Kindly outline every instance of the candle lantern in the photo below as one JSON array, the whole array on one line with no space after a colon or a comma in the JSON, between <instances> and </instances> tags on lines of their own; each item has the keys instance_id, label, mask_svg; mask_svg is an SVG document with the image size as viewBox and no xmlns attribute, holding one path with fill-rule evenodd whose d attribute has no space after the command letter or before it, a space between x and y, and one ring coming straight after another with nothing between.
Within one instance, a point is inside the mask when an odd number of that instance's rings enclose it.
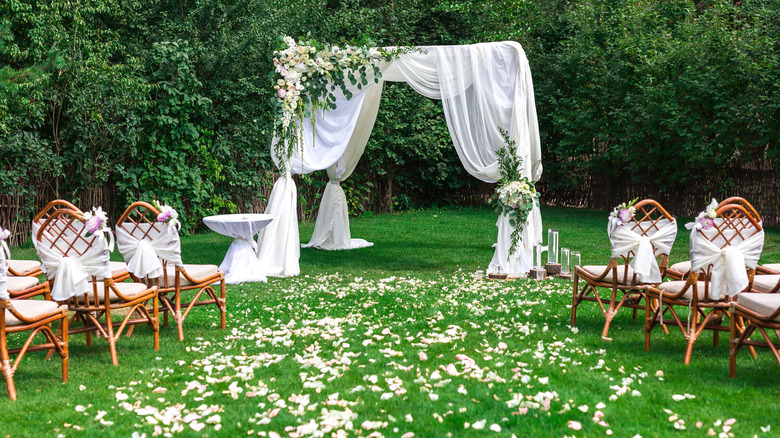
<instances>
[{"instance_id":1,"label":"candle lantern","mask_svg":"<svg viewBox=\"0 0 780 438\"><path fill-rule=\"evenodd\" d=\"M569 278L571 275L570 251L569 248L560 248L560 259L561 271L560 276L563 278Z\"/></svg>"},{"instance_id":2,"label":"candle lantern","mask_svg":"<svg viewBox=\"0 0 780 438\"><path fill-rule=\"evenodd\" d=\"M557 229L548 229L547 263L545 266L546 273L552 276L561 274L561 266L558 260L558 244L559 234Z\"/></svg>"},{"instance_id":3,"label":"candle lantern","mask_svg":"<svg viewBox=\"0 0 780 438\"><path fill-rule=\"evenodd\" d=\"M545 278L546 272L542 258L542 254L547 248L539 244L534 245L532 257L533 258L532 263L533 267L529 272L529 278L537 280L541 280Z\"/></svg>"},{"instance_id":4,"label":"candle lantern","mask_svg":"<svg viewBox=\"0 0 780 438\"><path fill-rule=\"evenodd\" d=\"M570 262L572 273L575 273L577 267L581 266L581 255L580 251L571 251L571 262Z\"/></svg>"}]
</instances>

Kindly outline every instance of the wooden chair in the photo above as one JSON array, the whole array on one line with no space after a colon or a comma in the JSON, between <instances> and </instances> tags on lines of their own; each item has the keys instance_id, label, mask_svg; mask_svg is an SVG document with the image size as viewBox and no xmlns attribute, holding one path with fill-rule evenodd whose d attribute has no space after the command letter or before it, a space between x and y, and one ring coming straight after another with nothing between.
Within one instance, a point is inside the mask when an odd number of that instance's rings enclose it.
<instances>
[{"instance_id":1,"label":"wooden chair","mask_svg":"<svg viewBox=\"0 0 780 438\"><path fill-rule=\"evenodd\" d=\"M11 300L6 287L7 270L3 250L0 248L0 310L0 356L0 368L5 378L9 396L13 401L17 398L15 385L13 377L22 359L27 352L47 350L55 351L60 355L62 362L62 382L68 382L68 337L67 332L68 316L67 307L50 301L42 300ZM9 336L29 332L21 347L9 349ZM62 336L58 337L53 333L52 324L58 320L62 331ZM34 339L40 332L48 342L33 344ZM16 359L11 363L10 355L16 355Z\"/></svg>"},{"instance_id":2,"label":"wooden chair","mask_svg":"<svg viewBox=\"0 0 780 438\"><path fill-rule=\"evenodd\" d=\"M734 204L742 206L746 211L748 215L753 217L757 223L762 224L762 219L754 207L746 199L736 196L725 199L718 204L718 208L726 205L730 205ZM686 260L672 265L666 270L666 277L673 280L685 280L690 270L691 264L690 260ZM777 264L777 272L767 271L766 270L762 271L762 267L757 267L756 274L771 273L780 274L780 264Z\"/></svg>"},{"instance_id":3,"label":"wooden chair","mask_svg":"<svg viewBox=\"0 0 780 438\"><path fill-rule=\"evenodd\" d=\"M36 236L39 229L54 212L61 209L66 209L84 214L74 204L64 200L58 199L50 202L34 217L32 227L34 245L37 245L37 241ZM116 282L122 282L131 277L127 269L125 263L119 262L109 261L112 274L112 279ZM49 227L61 234L64 233L72 233L78 231L71 227L67 222L60 223L52 222Z\"/></svg>"},{"instance_id":4,"label":"wooden chair","mask_svg":"<svg viewBox=\"0 0 780 438\"><path fill-rule=\"evenodd\" d=\"M731 302L730 309L733 317L730 326L730 377L736 377L736 356L740 349L746 345L750 348L757 346L769 348L780 365L780 362L780 308L780 294L774 294L744 292L738 295L736 300ZM750 339L756 330L760 333L762 340ZM737 321L742 321L745 325L739 326ZM774 334L775 339L770 335L769 331ZM755 350L750 352L755 356Z\"/></svg>"},{"instance_id":5,"label":"wooden chair","mask_svg":"<svg viewBox=\"0 0 780 438\"><path fill-rule=\"evenodd\" d=\"M36 248L50 282L52 297L66 303L72 314L69 323L70 333L86 333L87 347L91 346L92 332L97 331L108 342L113 365L118 365L116 343L125 327L141 324L147 324L153 332L153 342L155 350L159 350L159 328L158 319L157 288L138 283L115 283L111 277L108 242L100 233L86 237L86 225L81 212L68 209L58 209L52 213L41 226L36 236L37 242ZM63 275L64 280L57 277L58 271L63 265L62 261L75 259L89 275L89 282L85 290L65 290L72 286L65 282L69 275ZM73 321L81 321L84 327L74 327ZM113 316L123 314L121 321L115 321ZM150 301L152 305L151 314L147 308ZM67 294L63 297L59 291L63 291ZM80 263L86 259L90 260L86 263Z\"/></svg>"},{"instance_id":6,"label":"wooden chair","mask_svg":"<svg viewBox=\"0 0 780 438\"><path fill-rule=\"evenodd\" d=\"M183 323L194 306L215 305L220 313L221 328L225 330L226 318L225 274L215 265L203 265L183 264L180 255L181 251L178 231L170 228L166 223L157 222L157 216L161 213L157 208L146 202L135 202L127 208L116 224L117 234L125 233L135 240L151 242L166 238L174 239L171 242L177 255L166 257L160 257L162 275L152 278L148 276L141 278L134 276L135 280L158 286L160 299L163 303L164 325L168 325L168 314L171 314L177 326L179 340L184 340ZM194 295L187 303L182 303L182 293L193 291ZM127 263L130 265L130 254L123 254ZM214 284L219 284L219 295L213 287ZM205 292L206 298L200 299Z\"/></svg>"},{"instance_id":7,"label":"wooden chair","mask_svg":"<svg viewBox=\"0 0 780 438\"><path fill-rule=\"evenodd\" d=\"M642 282L631 266L631 262L635 255L634 250L622 255L613 254L608 265L576 267L574 274L573 295L571 324L575 325L578 306L584 301L595 301L600 307L605 319L602 336L606 340L610 340L607 336L613 318L622 307L634 308L634 316L636 320L636 311L645 307L642 301L647 283ZM648 238L667 226L674 224L676 236L676 221L657 201L646 199L635 204L634 220L622 226L639 235ZM660 251L654 245L653 249L656 260L660 257L659 271L661 276L657 279L659 283L668 264L668 251ZM609 290L607 296L599 291ZM580 289L580 280L584 281L584 285ZM618 298L618 293L623 296Z\"/></svg>"},{"instance_id":8,"label":"wooden chair","mask_svg":"<svg viewBox=\"0 0 780 438\"><path fill-rule=\"evenodd\" d=\"M21 277L36 277L43 274L40 261L34 260L8 260L8 273L10 276Z\"/></svg>"},{"instance_id":9,"label":"wooden chair","mask_svg":"<svg viewBox=\"0 0 780 438\"><path fill-rule=\"evenodd\" d=\"M648 299L658 300L659 304L656 308L646 307L645 330L645 350L649 352L651 331L658 323L678 325L687 342L684 363L689 365L691 358L693 345L704 330L713 330L714 346L718 345L720 331L729 331L731 327L723 325L723 317L733 318L729 311L732 296L742 291L730 289L726 295L712 289L722 283L723 266L711 263L687 274L686 280L676 280L649 287L646 292ZM759 256L763 241L762 227L753 215L743 206L736 204L719 206L712 230L705 230L694 227L691 233L691 244L692 260L697 259L693 254L708 242L714 247L723 250L730 246L743 251L744 244L760 240L760 246L753 246L753 254L757 248ZM746 255L747 283L742 290L748 290L753 280L754 270L748 266ZM687 319L678 315L678 309L691 309ZM718 277L718 284L712 281L714 275ZM663 318L668 311L672 318ZM754 254L750 256L758 260L758 255ZM741 325L738 319L734 324Z\"/></svg>"}]
</instances>

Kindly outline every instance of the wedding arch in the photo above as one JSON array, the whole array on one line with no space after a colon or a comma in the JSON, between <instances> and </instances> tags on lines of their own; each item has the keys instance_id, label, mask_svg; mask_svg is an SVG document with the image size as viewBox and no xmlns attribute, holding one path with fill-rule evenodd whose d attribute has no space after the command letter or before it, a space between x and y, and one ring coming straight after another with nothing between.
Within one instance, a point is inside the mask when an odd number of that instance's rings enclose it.
<instances>
[{"instance_id":1,"label":"wedding arch","mask_svg":"<svg viewBox=\"0 0 780 438\"><path fill-rule=\"evenodd\" d=\"M299 274L300 241L297 212L297 190L291 175L326 169L329 179L321 201L312 239L304 246L328 250L342 250L366 247L373 243L351 237L346 197L340 183L351 175L364 151L377 115L384 81L406 82L417 92L431 99L441 100L451 138L461 162L469 174L485 182L495 183L500 177L497 150L506 145L501 130L505 131L515 146L514 154L524 161L523 176L536 182L542 175L541 151L531 72L523 48L517 42L493 42L470 45L421 47L379 64L381 78L361 87L351 86L346 93L334 89L335 108L314 110L314 124L309 114L303 115L298 136L300 143L291 154L280 153L281 148L271 145L272 155L277 166L283 173L274 184L265 212L275 218L259 235L258 256L267 276L294 276ZM517 275L529 270L533 244L542 242L542 224L539 209L536 205L523 227L521 250L510 252L512 228L506 216L498 216L498 238L488 271Z\"/></svg>"}]
</instances>

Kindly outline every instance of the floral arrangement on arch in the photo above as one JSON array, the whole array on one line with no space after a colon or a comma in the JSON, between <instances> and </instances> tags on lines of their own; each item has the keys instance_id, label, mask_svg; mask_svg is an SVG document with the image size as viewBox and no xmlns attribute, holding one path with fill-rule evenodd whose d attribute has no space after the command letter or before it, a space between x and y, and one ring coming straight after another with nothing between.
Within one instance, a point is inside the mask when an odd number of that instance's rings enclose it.
<instances>
[{"instance_id":1,"label":"floral arrangement on arch","mask_svg":"<svg viewBox=\"0 0 780 438\"><path fill-rule=\"evenodd\" d=\"M274 51L274 59L275 71L270 74L275 92L275 96L272 100L275 115L276 153L278 157L290 157L295 148L301 143L302 128L300 124L303 118L311 117L314 124L314 109L334 109L336 99L332 92L338 87L349 100L353 96L348 88L347 81L359 89L368 84L370 78L377 83L382 76L379 67L379 61L389 61L400 54L412 50L408 48L400 48L389 50L365 46L355 46L347 44L342 47L335 45L326 46L314 40L298 41L288 36L284 36L279 50Z\"/></svg>"},{"instance_id":2,"label":"floral arrangement on arch","mask_svg":"<svg viewBox=\"0 0 780 438\"><path fill-rule=\"evenodd\" d=\"M539 206L538 196L534 182L522 176L523 160L515 154L515 142L509 138L508 133L499 127L505 145L497 151L500 176L497 189L492 201L495 205L495 213L507 216L509 223L513 230L510 236L511 240L511 247L508 255L512 256L515 252L520 241L525 224L534 206Z\"/></svg>"}]
</instances>

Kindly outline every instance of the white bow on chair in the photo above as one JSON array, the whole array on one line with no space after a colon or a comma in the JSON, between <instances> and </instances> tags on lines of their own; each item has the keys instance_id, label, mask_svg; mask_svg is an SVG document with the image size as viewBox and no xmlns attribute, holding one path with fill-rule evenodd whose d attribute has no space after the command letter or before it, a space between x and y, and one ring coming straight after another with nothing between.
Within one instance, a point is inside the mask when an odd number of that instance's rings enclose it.
<instances>
[{"instance_id":1,"label":"white bow on chair","mask_svg":"<svg viewBox=\"0 0 780 438\"><path fill-rule=\"evenodd\" d=\"M717 300L724 296L733 296L744 290L749 284L746 268L755 269L761 254L764 242L764 232L761 231L745 240L734 246L729 245L722 249L717 246L700 234L694 226L691 233L691 270L695 272L712 264L710 295L712 300Z\"/></svg>"},{"instance_id":2,"label":"white bow on chair","mask_svg":"<svg viewBox=\"0 0 780 438\"><path fill-rule=\"evenodd\" d=\"M673 220L661 228L650 236L642 235L621 224L610 227L610 238L612 249L612 257L626 257L631 251L635 256L630 260L630 265L642 283L660 283L662 280L654 249L660 254L669 254L677 233L677 223Z\"/></svg>"},{"instance_id":3,"label":"white bow on chair","mask_svg":"<svg viewBox=\"0 0 780 438\"><path fill-rule=\"evenodd\" d=\"M89 284L89 277L93 276L103 279L112 277L109 265L109 253L105 237L101 236L83 255L75 257L63 256L60 252L49 247L41 242L37 245L36 249L42 262L42 268L46 274L48 279L54 279L54 284L51 293L52 298L57 301L65 301L73 297L87 293L93 290Z\"/></svg>"},{"instance_id":4,"label":"white bow on chair","mask_svg":"<svg viewBox=\"0 0 780 438\"><path fill-rule=\"evenodd\" d=\"M181 251L178 234L175 227L168 227L161 233L151 239L138 239L129 232L120 227L117 230L117 248L126 261L128 271L140 278L157 278L163 275L161 259L168 261L177 266L182 266Z\"/></svg>"}]
</instances>

